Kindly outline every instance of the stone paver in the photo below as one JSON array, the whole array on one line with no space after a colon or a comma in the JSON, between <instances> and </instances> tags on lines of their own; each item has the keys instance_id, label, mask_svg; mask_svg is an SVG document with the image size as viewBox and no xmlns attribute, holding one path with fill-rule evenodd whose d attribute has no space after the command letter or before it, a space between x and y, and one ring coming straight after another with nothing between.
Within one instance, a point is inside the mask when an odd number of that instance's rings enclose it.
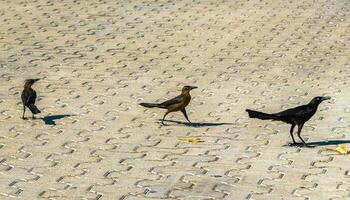
<instances>
[{"instance_id":1,"label":"stone paver","mask_svg":"<svg viewBox=\"0 0 350 200\"><path fill-rule=\"evenodd\" d=\"M348 157L335 154L325 148L335 148L339 142L350 143L348 134L350 121L349 90L350 64L350 2L346 0L311 0L295 1L273 0L210 0L90 1L42 1L1 0L0 8L0 199L117 199L121 200L160 199L186 200L209 199L343 199L350 199L350 162ZM323 103L314 117L304 127L303 136L309 142L320 142L318 147L310 149L284 146L290 139L289 126L279 122L253 120L248 118L244 110L249 108L272 112L306 103L316 95L328 95L333 97L330 103ZM193 99L188 108L190 120L207 124L189 127L177 122L185 122L180 112L169 115L169 126L160 126L159 119L164 115L162 110L143 108L137 104L144 101L161 101L177 95L181 87L186 84L199 86L192 93ZM44 78L35 85L39 97L38 106L42 111L41 116L73 115L54 120L56 125L45 124L42 120L21 120L20 94L24 79L34 77ZM178 137L198 137L206 142L194 144L178 141Z\"/></svg>"}]
</instances>

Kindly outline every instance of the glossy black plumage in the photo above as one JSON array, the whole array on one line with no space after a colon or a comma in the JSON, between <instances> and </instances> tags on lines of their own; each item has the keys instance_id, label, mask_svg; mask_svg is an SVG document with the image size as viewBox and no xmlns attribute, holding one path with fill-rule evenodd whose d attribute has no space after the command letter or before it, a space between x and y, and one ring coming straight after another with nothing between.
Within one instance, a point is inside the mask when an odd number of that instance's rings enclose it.
<instances>
[{"instance_id":1,"label":"glossy black plumage","mask_svg":"<svg viewBox=\"0 0 350 200\"><path fill-rule=\"evenodd\" d=\"M318 106L322 101L330 99L330 97L314 97L308 104L285 110L281 112L270 114L252 110L248 109L245 110L248 112L250 118L256 118L264 120L271 120L282 121L284 122L292 125L290 130L290 134L292 138L293 142L293 144L297 144L296 143L294 139L293 132L295 126L298 126L298 130L297 134L299 138L306 147L307 145L300 135L302 129L305 122L307 121L316 113Z\"/></svg>"}]
</instances>

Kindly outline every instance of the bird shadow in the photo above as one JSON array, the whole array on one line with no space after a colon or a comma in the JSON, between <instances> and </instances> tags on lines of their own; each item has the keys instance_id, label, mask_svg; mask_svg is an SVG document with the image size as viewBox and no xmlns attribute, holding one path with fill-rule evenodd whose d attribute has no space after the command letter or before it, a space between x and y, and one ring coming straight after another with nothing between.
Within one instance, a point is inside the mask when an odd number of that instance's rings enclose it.
<instances>
[{"instance_id":1,"label":"bird shadow","mask_svg":"<svg viewBox=\"0 0 350 200\"><path fill-rule=\"evenodd\" d=\"M311 142L307 143L308 145L317 146L324 146L333 145L348 144L350 143L350 140L331 140L329 141L323 141Z\"/></svg>"},{"instance_id":2,"label":"bird shadow","mask_svg":"<svg viewBox=\"0 0 350 200\"><path fill-rule=\"evenodd\" d=\"M47 125L56 125L55 119L56 120L57 120L67 117L74 116L76 115L66 114L63 114L59 115L49 115L42 118L41 118L45 123Z\"/></svg>"},{"instance_id":3,"label":"bird shadow","mask_svg":"<svg viewBox=\"0 0 350 200\"><path fill-rule=\"evenodd\" d=\"M205 127L216 126L229 125L233 125L233 123L226 123L216 122L218 123L212 122L191 122L193 123L179 121L173 120L164 120L164 122L170 122L183 125L191 127ZM163 120L159 120L160 122Z\"/></svg>"},{"instance_id":4,"label":"bird shadow","mask_svg":"<svg viewBox=\"0 0 350 200\"><path fill-rule=\"evenodd\" d=\"M304 147L313 148L319 146L324 146L335 145L346 144L350 143L350 140L331 140L329 141L325 141L309 142L308 141L307 146L304 146L303 143L289 143L285 145L282 146L286 147Z\"/></svg>"}]
</instances>

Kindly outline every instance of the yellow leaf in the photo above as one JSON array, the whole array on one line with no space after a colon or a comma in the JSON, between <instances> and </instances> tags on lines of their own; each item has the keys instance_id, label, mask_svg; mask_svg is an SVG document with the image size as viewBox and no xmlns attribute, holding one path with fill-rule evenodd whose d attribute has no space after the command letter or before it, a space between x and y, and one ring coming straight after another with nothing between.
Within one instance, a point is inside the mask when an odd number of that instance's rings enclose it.
<instances>
[{"instance_id":1,"label":"yellow leaf","mask_svg":"<svg viewBox=\"0 0 350 200\"><path fill-rule=\"evenodd\" d=\"M344 154L342 155L348 154L348 150L346 149L344 145L340 145L334 150L340 154Z\"/></svg>"},{"instance_id":2,"label":"yellow leaf","mask_svg":"<svg viewBox=\"0 0 350 200\"><path fill-rule=\"evenodd\" d=\"M188 137L182 137L177 139L180 140L178 141L193 143L195 144L201 142L205 142L205 141L198 138Z\"/></svg>"}]
</instances>

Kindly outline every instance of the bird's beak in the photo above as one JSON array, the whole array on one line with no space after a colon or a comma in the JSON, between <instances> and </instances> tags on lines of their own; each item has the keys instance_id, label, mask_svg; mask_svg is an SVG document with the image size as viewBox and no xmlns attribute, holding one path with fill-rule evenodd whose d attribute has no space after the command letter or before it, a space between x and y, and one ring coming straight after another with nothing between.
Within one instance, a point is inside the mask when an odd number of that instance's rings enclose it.
<instances>
[{"instance_id":1,"label":"bird's beak","mask_svg":"<svg viewBox=\"0 0 350 200\"><path fill-rule=\"evenodd\" d=\"M332 98L329 96L324 96L326 97L322 97L322 101L329 100Z\"/></svg>"},{"instance_id":2,"label":"bird's beak","mask_svg":"<svg viewBox=\"0 0 350 200\"><path fill-rule=\"evenodd\" d=\"M191 91L192 90L197 88L199 87L194 86L190 86Z\"/></svg>"},{"instance_id":3,"label":"bird's beak","mask_svg":"<svg viewBox=\"0 0 350 200\"><path fill-rule=\"evenodd\" d=\"M34 82L36 82L40 80L40 78L36 78L38 79L34 79Z\"/></svg>"}]
</instances>

